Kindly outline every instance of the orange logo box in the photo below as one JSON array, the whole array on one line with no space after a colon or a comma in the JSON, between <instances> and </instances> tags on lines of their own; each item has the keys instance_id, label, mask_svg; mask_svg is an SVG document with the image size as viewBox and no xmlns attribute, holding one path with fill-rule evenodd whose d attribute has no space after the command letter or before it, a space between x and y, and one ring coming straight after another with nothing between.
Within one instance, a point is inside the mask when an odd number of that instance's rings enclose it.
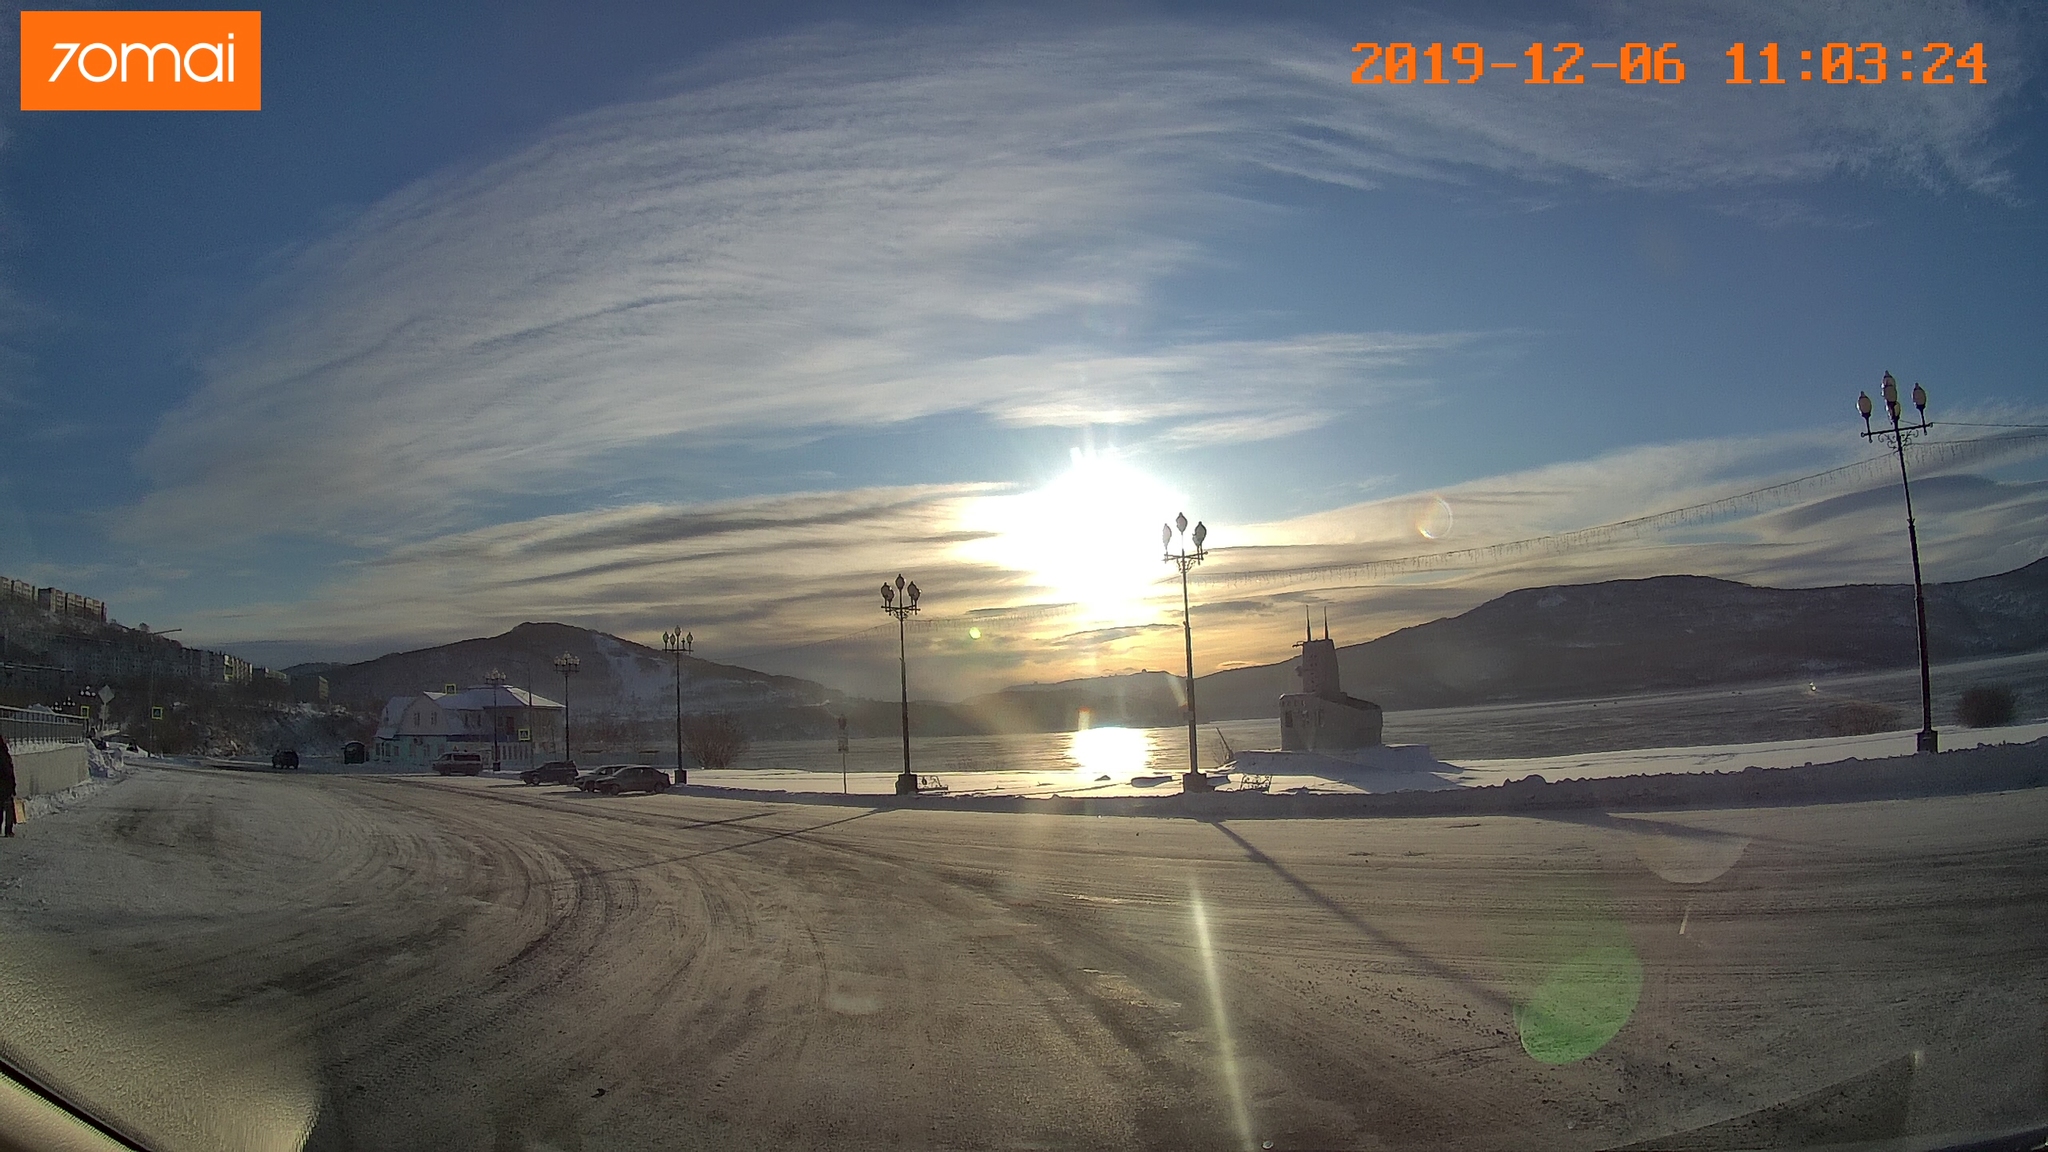
<instances>
[{"instance_id":1,"label":"orange logo box","mask_svg":"<svg viewBox=\"0 0 2048 1152\"><path fill-rule=\"evenodd\" d=\"M256 111L261 109L261 13L257 11L22 11L20 29L20 109L26 111Z\"/></svg>"}]
</instances>

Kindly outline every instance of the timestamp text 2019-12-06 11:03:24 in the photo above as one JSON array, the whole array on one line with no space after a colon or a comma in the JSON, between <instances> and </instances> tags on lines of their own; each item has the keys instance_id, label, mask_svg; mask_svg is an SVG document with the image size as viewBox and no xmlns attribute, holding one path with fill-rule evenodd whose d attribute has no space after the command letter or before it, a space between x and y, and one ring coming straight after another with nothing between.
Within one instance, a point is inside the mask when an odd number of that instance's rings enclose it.
<instances>
[{"instance_id":1,"label":"timestamp text 2019-12-06 11:03:24","mask_svg":"<svg viewBox=\"0 0 2048 1152\"><path fill-rule=\"evenodd\" d=\"M1624 42L1613 59L1588 60L1585 45L1576 42L1534 43L1506 59L1490 58L1484 46L1474 42L1453 43L1447 52L1443 42L1358 42L1351 51L1364 57L1352 71L1351 82L1360 85L1469 85L1496 71L1522 74L1523 85L1579 85L1595 72L1612 72L1623 84L1680 84L1688 79L1688 68L1677 43ZM1816 49L1782 49L1779 43L1734 42L1721 55L1729 61L1721 82L1727 85L1784 85L1789 83L1856 84L1914 83L1923 85L1986 84L1983 43L1961 47L1936 40L1917 48L1894 48L1878 42L1829 42Z\"/></svg>"}]
</instances>

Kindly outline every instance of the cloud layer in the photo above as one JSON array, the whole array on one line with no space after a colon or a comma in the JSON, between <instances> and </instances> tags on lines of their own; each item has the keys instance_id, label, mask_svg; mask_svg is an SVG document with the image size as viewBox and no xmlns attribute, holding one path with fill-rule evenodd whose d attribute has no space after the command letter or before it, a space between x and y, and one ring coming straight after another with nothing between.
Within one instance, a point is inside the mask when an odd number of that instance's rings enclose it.
<instances>
[{"instance_id":1,"label":"cloud layer","mask_svg":"<svg viewBox=\"0 0 2048 1152\"><path fill-rule=\"evenodd\" d=\"M494 632L531 618L583 623L648 641L678 623L694 631L708 656L817 678L855 692L887 695L893 685L894 633L878 610L877 583L901 569L926 588L925 615L912 630L925 695L955 697L1016 682L1179 666L1178 588L1142 533L1118 533L1095 544L1128 538L1130 557L1161 580L1113 615L1063 607L1062 556L1029 563L1045 547L991 548L990 526L1012 517L1022 494L1004 485L954 485L794 494L689 506L647 505L493 525L399 547L352 569L310 602L255 606L191 622L207 636L298 640L308 648L388 636L392 649ZM1232 576L1279 567L1354 562L1510 541L1712 500L1858 458L1836 435L1789 435L1770 442L1716 441L1649 447L1375 501L1269 525L1216 525L1213 555L1196 586L1202 667L1281 659L1304 606L1329 609L1334 626L1353 641L1462 610L1511 588L1687 572L1787 587L1910 580L1896 484L1882 471L1815 485L1707 522L1495 558L1467 566L1364 579L1322 574L1246 586ZM1928 463L1915 477L1929 580L1960 580L2019 567L2048 552L2048 492L2036 452L2006 454L2010 475Z\"/></svg>"},{"instance_id":2,"label":"cloud layer","mask_svg":"<svg viewBox=\"0 0 2048 1152\"><path fill-rule=\"evenodd\" d=\"M166 418L138 460L155 490L119 520L130 541L203 547L284 532L380 547L477 526L490 508L612 475L631 451L674 439L700 445L795 438L961 411L1020 425L1144 424L1169 445L1288 435L1327 421L1367 384L1405 379L1468 334L1317 331L1249 334L1154 312L1164 281L1207 266L1228 230L1257 212L1258 183L1276 176L1365 189L1393 180L1724 190L1738 203L1755 190L1877 168L1997 195L2006 187L1992 136L2002 93L1886 88L1882 105L1809 88L1758 93L1699 83L1671 89L1351 86L1347 45L1296 28L1155 21L1051 29L1017 16L882 35L840 27L753 44L670 79L670 94L568 120L514 155L419 181L300 255L252 309L247 336L210 357L202 389ZM1860 35L1980 37L2005 52L2015 39L1971 8L1912 6L1859 14ZM1739 6L1696 10L1661 34L1709 45L1744 27L1821 35L1816 19ZM1483 39L1498 51L1557 30L1511 23L1431 34ZM1702 47L1692 68L1724 64Z\"/></svg>"}]
</instances>

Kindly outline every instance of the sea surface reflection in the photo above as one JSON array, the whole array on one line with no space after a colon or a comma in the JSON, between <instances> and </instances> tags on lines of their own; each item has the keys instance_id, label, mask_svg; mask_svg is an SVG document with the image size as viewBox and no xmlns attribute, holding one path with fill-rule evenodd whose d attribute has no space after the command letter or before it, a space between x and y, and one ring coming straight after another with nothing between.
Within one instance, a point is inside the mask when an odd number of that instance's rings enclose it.
<instances>
[{"instance_id":1,"label":"sea surface reflection","mask_svg":"<svg viewBox=\"0 0 2048 1152\"><path fill-rule=\"evenodd\" d=\"M1071 784L1076 775L1092 780L1105 775L1121 782L1135 776L1186 771L1187 729L1102 727L1076 732L930 737L912 736L913 771L944 776L980 772L1045 772L1047 784ZM838 770L841 758L830 740L756 741L737 767L769 769ZM1203 725L1198 748L1204 767L1219 767L1230 759L1230 749L1278 747L1278 720L1249 720ZM851 773L900 771L902 748L899 736L851 739L845 765Z\"/></svg>"}]
</instances>

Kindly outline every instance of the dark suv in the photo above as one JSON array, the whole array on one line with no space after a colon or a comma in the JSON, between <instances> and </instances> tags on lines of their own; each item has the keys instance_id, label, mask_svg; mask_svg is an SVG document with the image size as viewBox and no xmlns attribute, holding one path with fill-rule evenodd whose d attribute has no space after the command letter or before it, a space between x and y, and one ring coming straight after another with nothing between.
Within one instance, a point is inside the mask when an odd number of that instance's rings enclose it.
<instances>
[{"instance_id":1,"label":"dark suv","mask_svg":"<svg viewBox=\"0 0 2048 1152\"><path fill-rule=\"evenodd\" d=\"M579 773L576 765L573 761L560 760L545 763L522 773L520 778L526 785L535 785L553 783L572 783Z\"/></svg>"},{"instance_id":2,"label":"dark suv","mask_svg":"<svg viewBox=\"0 0 2048 1152\"><path fill-rule=\"evenodd\" d=\"M298 754L295 749L287 748L281 748L274 751L271 762L272 769L296 769L300 766Z\"/></svg>"}]
</instances>

